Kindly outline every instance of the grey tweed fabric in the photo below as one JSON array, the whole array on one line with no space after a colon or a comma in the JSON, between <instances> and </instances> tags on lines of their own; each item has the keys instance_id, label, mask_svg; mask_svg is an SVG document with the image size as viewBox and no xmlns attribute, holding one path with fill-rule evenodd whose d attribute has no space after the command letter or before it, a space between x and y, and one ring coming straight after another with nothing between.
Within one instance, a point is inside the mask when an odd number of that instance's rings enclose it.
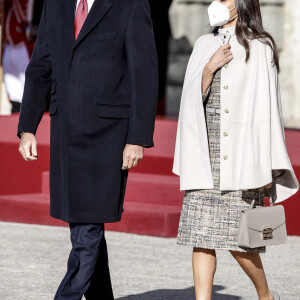
<instances>
[{"instance_id":1,"label":"grey tweed fabric","mask_svg":"<svg viewBox=\"0 0 300 300\"><path fill-rule=\"evenodd\" d=\"M252 200L255 199L255 205L264 206L264 192L258 189L230 191L220 191L220 114L215 112L207 112L206 107L220 109L220 86L221 68L215 74L212 82L206 93L202 95L204 104L207 128L210 157L214 185L214 189L190 190L185 192L180 219L177 238L177 243L183 245L188 245L201 248L231 250L245 252L258 253L262 253L266 252L266 247L252 248L243 248L238 246L238 229L240 214L241 210L250 208Z\"/></svg>"}]
</instances>

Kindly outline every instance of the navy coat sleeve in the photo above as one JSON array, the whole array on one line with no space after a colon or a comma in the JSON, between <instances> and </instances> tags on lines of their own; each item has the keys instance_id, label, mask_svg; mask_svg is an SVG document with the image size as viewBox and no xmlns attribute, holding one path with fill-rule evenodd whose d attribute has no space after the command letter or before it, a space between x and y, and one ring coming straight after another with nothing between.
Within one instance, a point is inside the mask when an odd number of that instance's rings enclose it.
<instances>
[{"instance_id":1,"label":"navy coat sleeve","mask_svg":"<svg viewBox=\"0 0 300 300\"><path fill-rule=\"evenodd\" d=\"M146 147L154 147L153 135L158 95L158 70L157 55L149 5L148 0L137 0L132 11L127 25L125 42L126 46L126 51L128 66L128 71L130 79L130 113L129 130L127 138L127 144L133 144L142 145Z\"/></svg>"},{"instance_id":2,"label":"navy coat sleeve","mask_svg":"<svg viewBox=\"0 0 300 300\"><path fill-rule=\"evenodd\" d=\"M24 131L35 134L40 121L47 106L48 94L49 96L51 85L52 71L50 57L48 49L46 29L46 0L44 4L36 41L32 56L25 73L25 84L21 107L17 135L20 139L20 133Z\"/></svg>"}]
</instances>

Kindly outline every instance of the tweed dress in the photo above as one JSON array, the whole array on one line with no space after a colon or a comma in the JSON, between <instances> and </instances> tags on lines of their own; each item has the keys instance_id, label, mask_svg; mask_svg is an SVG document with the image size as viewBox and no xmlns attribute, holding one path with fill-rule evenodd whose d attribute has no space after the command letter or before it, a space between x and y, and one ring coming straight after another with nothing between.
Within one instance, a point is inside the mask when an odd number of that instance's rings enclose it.
<instances>
[{"instance_id":1,"label":"tweed dress","mask_svg":"<svg viewBox=\"0 0 300 300\"><path fill-rule=\"evenodd\" d=\"M255 205L264 206L264 202L265 192L258 189L239 190L231 191L220 191L220 114L216 112L208 112L205 108L213 108L220 109L220 88L221 68L214 75L212 83L203 97L208 138L211 168L213 177L214 189L189 190L185 192L180 218L177 239L178 244L211 249L218 249L239 251L243 252L260 253L266 252L266 247L252 248L238 247L238 230L240 214L241 210L250 208L252 200L255 199Z\"/></svg>"}]
</instances>

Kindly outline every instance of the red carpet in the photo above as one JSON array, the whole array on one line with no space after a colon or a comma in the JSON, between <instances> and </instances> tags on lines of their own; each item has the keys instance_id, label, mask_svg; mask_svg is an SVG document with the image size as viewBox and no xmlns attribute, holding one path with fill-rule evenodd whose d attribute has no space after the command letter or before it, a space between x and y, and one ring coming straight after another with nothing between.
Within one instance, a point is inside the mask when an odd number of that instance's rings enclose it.
<instances>
[{"instance_id":1,"label":"red carpet","mask_svg":"<svg viewBox=\"0 0 300 300\"><path fill-rule=\"evenodd\" d=\"M182 200L184 192L179 192L179 178L171 173L177 122L173 120L159 118L156 123L155 138L155 148L145 149L145 157L138 167L130 171L123 216L121 222L113 224L107 224L107 229L111 230L150 235L169 237L176 236ZM19 140L16 135L18 119L18 114L7 117L0 117L0 153L2 160L0 171L0 220L29 223L53 225L68 225L63 222L49 217L49 211L49 117L46 113L37 131L38 151L38 160L34 162L25 162L18 151ZM300 210L300 202L299 195L297 194L282 203L285 207L287 219L287 227L289 235L300 235L300 224L298 215ZM300 131L286 130L286 140L288 149L297 177L300 178L300 156L298 152L300 145Z\"/></svg>"}]
</instances>

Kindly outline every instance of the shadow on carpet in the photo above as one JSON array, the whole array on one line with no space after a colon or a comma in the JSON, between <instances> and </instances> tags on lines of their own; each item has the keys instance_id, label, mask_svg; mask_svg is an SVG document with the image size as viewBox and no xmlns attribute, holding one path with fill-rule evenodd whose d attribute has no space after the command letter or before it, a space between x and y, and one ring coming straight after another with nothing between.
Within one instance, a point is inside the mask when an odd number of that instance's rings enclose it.
<instances>
[{"instance_id":1,"label":"shadow on carpet","mask_svg":"<svg viewBox=\"0 0 300 300\"><path fill-rule=\"evenodd\" d=\"M194 287L190 287L190 288L174 290L169 289L161 290L150 291L145 293L127 296L116 299L117 300L184 300L194 300L195 298ZM237 296L232 295L220 294L218 292L224 289L224 286L218 285L214 285L213 288L213 292L212 299L215 300L238 300L242 298Z\"/></svg>"}]
</instances>

